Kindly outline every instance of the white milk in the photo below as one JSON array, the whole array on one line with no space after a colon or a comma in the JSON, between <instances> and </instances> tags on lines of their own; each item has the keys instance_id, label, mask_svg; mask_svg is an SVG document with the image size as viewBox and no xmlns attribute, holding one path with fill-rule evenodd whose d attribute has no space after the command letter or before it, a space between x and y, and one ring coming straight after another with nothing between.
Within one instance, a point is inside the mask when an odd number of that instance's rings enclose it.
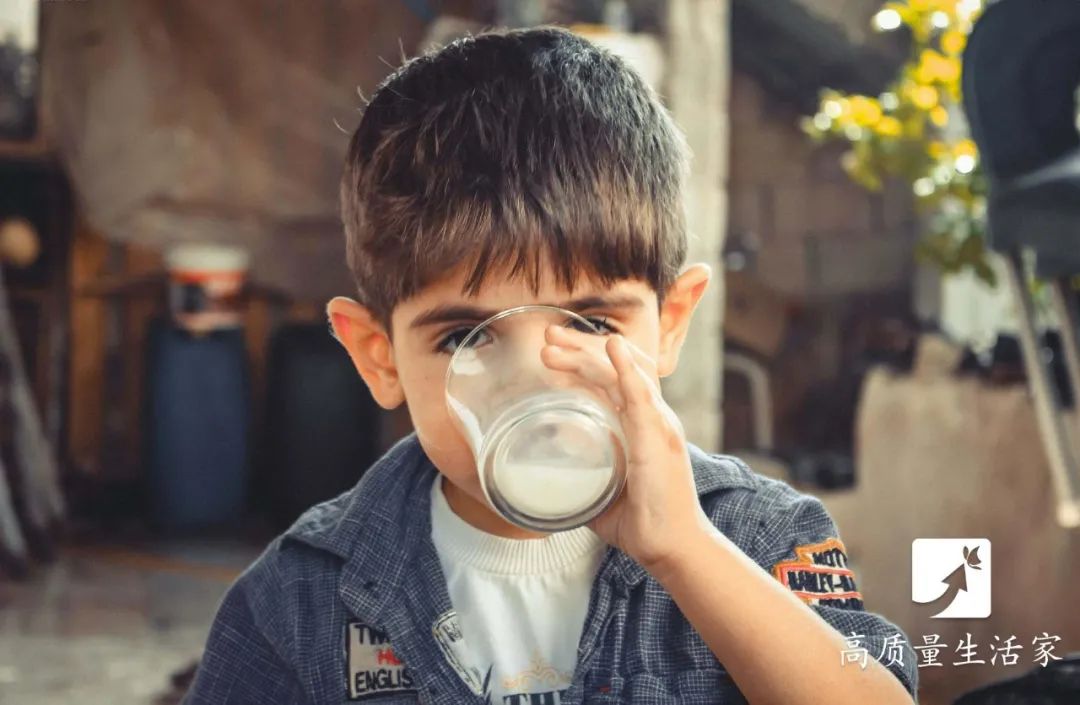
<instances>
[{"instance_id":1,"label":"white milk","mask_svg":"<svg viewBox=\"0 0 1080 705\"><path fill-rule=\"evenodd\" d=\"M521 462L500 464L495 471L495 478L499 491L508 502L523 513L540 518L558 518L570 516L584 510L602 496L609 483L612 472L611 467L554 467L545 465Z\"/></svg>"}]
</instances>

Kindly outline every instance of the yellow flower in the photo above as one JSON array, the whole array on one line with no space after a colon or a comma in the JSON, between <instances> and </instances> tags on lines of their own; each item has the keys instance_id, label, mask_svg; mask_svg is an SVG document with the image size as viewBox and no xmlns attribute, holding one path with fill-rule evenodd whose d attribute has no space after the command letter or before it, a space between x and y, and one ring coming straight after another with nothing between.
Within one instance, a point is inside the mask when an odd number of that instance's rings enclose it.
<instances>
[{"instance_id":1,"label":"yellow flower","mask_svg":"<svg viewBox=\"0 0 1080 705\"><path fill-rule=\"evenodd\" d=\"M890 116L885 116L880 119L875 126L875 130L881 135L885 137L898 137L902 132L902 123L894 117Z\"/></svg>"},{"instance_id":2,"label":"yellow flower","mask_svg":"<svg viewBox=\"0 0 1080 705\"><path fill-rule=\"evenodd\" d=\"M855 95L850 98L848 107L849 107L852 120L858 125L863 126L873 126L882 118L882 110L877 100L859 95Z\"/></svg>"},{"instance_id":3,"label":"yellow flower","mask_svg":"<svg viewBox=\"0 0 1080 705\"><path fill-rule=\"evenodd\" d=\"M962 68L959 58L950 57L944 59L939 71L939 77L942 82L949 83L956 82L960 80Z\"/></svg>"},{"instance_id":4,"label":"yellow flower","mask_svg":"<svg viewBox=\"0 0 1080 705\"><path fill-rule=\"evenodd\" d=\"M949 116L948 110L943 106L939 105L930 111L930 119L937 127L943 127L948 124Z\"/></svg>"},{"instance_id":5,"label":"yellow flower","mask_svg":"<svg viewBox=\"0 0 1080 705\"><path fill-rule=\"evenodd\" d=\"M959 59L947 57L933 50L927 49L921 52L919 63L914 76L918 82L924 84L936 82L948 83L959 79L961 69Z\"/></svg>"},{"instance_id":6,"label":"yellow flower","mask_svg":"<svg viewBox=\"0 0 1080 705\"><path fill-rule=\"evenodd\" d=\"M921 85L914 88L911 93L912 102L919 108L923 110L930 110L939 104L939 96L938 92L934 87L926 85Z\"/></svg>"},{"instance_id":7,"label":"yellow flower","mask_svg":"<svg viewBox=\"0 0 1080 705\"><path fill-rule=\"evenodd\" d=\"M954 156L958 157L963 156L976 157L978 152L977 147L971 139L965 139L955 145L953 149Z\"/></svg>"},{"instance_id":8,"label":"yellow flower","mask_svg":"<svg viewBox=\"0 0 1080 705\"><path fill-rule=\"evenodd\" d=\"M945 156L947 150L946 146L943 142L936 140L930 142L927 148L928 153L933 159L938 160Z\"/></svg>"},{"instance_id":9,"label":"yellow flower","mask_svg":"<svg viewBox=\"0 0 1080 705\"><path fill-rule=\"evenodd\" d=\"M941 47L944 52L953 56L957 56L961 54L966 46L967 36L962 32L958 30L951 30L944 33L941 38Z\"/></svg>"}]
</instances>

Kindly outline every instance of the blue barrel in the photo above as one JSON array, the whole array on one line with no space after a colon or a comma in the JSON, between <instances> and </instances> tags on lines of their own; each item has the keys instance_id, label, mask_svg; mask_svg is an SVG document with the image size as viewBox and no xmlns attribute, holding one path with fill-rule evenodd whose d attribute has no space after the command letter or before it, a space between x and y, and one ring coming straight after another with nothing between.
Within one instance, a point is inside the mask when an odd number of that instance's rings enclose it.
<instances>
[{"instance_id":1,"label":"blue barrel","mask_svg":"<svg viewBox=\"0 0 1080 705\"><path fill-rule=\"evenodd\" d=\"M196 336L164 319L156 319L149 329L145 429L148 486L153 523L169 530L194 530L229 523L240 518L245 510L249 460L250 400L246 352L242 329L224 329Z\"/></svg>"}]
</instances>

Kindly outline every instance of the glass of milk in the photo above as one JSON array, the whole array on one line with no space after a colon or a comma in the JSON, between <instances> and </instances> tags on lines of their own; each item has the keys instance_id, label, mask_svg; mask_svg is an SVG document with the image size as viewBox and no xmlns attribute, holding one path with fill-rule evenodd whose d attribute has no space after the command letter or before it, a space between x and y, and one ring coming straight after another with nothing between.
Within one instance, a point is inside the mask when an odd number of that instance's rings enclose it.
<instances>
[{"instance_id":1,"label":"glass of milk","mask_svg":"<svg viewBox=\"0 0 1080 705\"><path fill-rule=\"evenodd\" d=\"M601 331L588 320L571 311L552 306L528 305L501 311L471 330L452 355L446 375L445 392L450 414L466 438L474 454L482 488L490 505L510 522L535 531L561 531L581 526L600 514L620 494L625 480L626 446L620 423L604 392L586 386L572 373L548 369L540 359L546 326L554 323L601 336Z\"/></svg>"}]
</instances>

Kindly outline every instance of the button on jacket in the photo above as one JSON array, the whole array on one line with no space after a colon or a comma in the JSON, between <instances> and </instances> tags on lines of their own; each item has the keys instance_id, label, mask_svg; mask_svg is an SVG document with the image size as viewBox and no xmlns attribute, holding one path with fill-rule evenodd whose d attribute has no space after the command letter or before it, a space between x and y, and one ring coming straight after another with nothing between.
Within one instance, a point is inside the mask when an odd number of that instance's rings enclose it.
<instances>
[{"instance_id":1,"label":"button on jacket","mask_svg":"<svg viewBox=\"0 0 1080 705\"><path fill-rule=\"evenodd\" d=\"M412 433L382 456L351 491L307 511L287 532L273 541L226 593L213 624L195 680L184 701L188 705L256 703L325 705L355 701L452 705L487 702L462 652L455 647L454 613L430 534L430 489L437 471ZM755 472L734 456L712 454L688 445L700 502L715 525L751 558L793 590L850 641L852 662L843 667L859 668L858 658L880 659L913 695L918 677L914 652L902 630L880 616L864 610L833 521L819 500ZM571 686L548 705L588 703L634 703L730 704L746 702L727 672L659 584L627 554L609 546L594 581ZM778 647L792 648L781 632L774 636Z\"/></svg>"}]
</instances>

